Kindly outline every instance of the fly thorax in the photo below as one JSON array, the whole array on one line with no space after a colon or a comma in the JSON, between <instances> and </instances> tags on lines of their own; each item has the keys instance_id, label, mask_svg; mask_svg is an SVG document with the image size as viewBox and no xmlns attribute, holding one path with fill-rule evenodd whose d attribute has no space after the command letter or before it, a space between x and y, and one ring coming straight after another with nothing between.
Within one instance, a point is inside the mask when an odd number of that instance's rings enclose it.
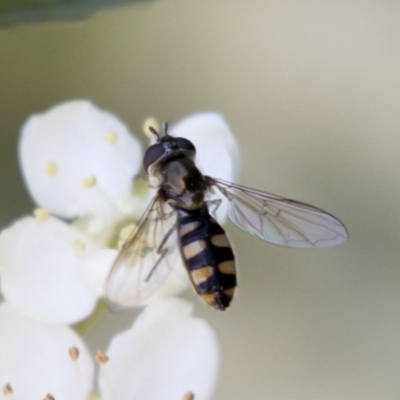
<instances>
[{"instance_id":1,"label":"fly thorax","mask_svg":"<svg viewBox=\"0 0 400 400\"><path fill-rule=\"evenodd\" d=\"M172 160L165 164L161 169L162 181L161 185L169 197L173 198L190 206L194 203L198 204L200 202L204 201L204 195L205 183L204 178L193 162L193 161L185 158L181 159Z\"/></svg>"}]
</instances>

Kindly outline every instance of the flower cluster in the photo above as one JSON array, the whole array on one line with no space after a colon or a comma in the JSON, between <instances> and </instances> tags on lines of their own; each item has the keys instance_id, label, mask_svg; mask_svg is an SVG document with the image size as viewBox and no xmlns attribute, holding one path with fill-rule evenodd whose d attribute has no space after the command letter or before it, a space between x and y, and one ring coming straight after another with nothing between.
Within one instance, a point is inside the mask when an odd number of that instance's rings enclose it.
<instances>
[{"instance_id":1,"label":"flower cluster","mask_svg":"<svg viewBox=\"0 0 400 400\"><path fill-rule=\"evenodd\" d=\"M117 243L122 228L140 218L154 192L146 187L140 177L142 152L138 141L117 117L84 100L75 100L58 105L43 113L31 116L23 127L19 145L20 164L26 185L37 207L34 215L21 218L0 234L0 266L1 290L4 300L0 305L0 381L3 388L2 398L21 400L39 398L63 400L97 399L210 399L215 385L218 366L218 344L213 331L206 321L191 316L191 304L171 296L187 285L182 279L171 278L145 303L146 307L128 330L113 337L105 352L97 354L96 359L100 365L96 386L94 375L95 365L85 343L71 325L91 316L103 294L104 283L111 265L118 252ZM217 113L200 113L186 118L171 129L171 135L185 137L195 144L197 151L197 162L202 172L231 181L236 173L237 146L223 118ZM218 211L221 221L226 217L226 207L221 206Z\"/></svg>"}]
</instances>

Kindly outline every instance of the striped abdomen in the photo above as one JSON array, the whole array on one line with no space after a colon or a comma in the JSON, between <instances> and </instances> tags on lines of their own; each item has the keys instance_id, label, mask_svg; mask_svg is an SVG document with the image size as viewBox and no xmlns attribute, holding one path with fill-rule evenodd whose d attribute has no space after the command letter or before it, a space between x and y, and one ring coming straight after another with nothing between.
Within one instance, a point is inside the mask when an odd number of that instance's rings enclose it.
<instances>
[{"instance_id":1,"label":"striped abdomen","mask_svg":"<svg viewBox=\"0 0 400 400\"><path fill-rule=\"evenodd\" d=\"M228 307L233 297L236 284L236 271L234 257L231 246L223 229L208 213L208 209L205 204L202 208L189 212L185 210L178 210L179 215L178 222L178 238L182 258L188 270L191 281L196 291L203 300L208 304L219 310L223 310Z\"/></svg>"}]
</instances>

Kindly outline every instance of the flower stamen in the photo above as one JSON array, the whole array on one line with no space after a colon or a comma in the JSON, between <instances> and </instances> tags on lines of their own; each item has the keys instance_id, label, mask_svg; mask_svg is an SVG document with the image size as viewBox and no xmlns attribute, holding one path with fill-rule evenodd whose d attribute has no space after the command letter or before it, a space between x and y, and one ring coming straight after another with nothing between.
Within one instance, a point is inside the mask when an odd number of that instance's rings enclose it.
<instances>
[{"instance_id":1,"label":"flower stamen","mask_svg":"<svg viewBox=\"0 0 400 400\"><path fill-rule=\"evenodd\" d=\"M104 190L98 182L96 176L92 175L82 179L82 185L84 189L91 189L91 194L97 196L97 201L96 203L100 201L100 209L92 208L94 207L93 200L91 196L87 197L81 195L84 193L76 193L81 199L82 203L87 205L88 208L93 210L96 214L100 215L104 214L106 209L110 211L115 214L120 215L123 210L121 210L121 206L112 199L109 195L106 190Z\"/></svg>"},{"instance_id":2,"label":"flower stamen","mask_svg":"<svg viewBox=\"0 0 400 400\"><path fill-rule=\"evenodd\" d=\"M45 174L49 177L54 177L58 175L58 167L56 163L52 161L49 161L46 165L44 170Z\"/></svg>"},{"instance_id":3,"label":"flower stamen","mask_svg":"<svg viewBox=\"0 0 400 400\"><path fill-rule=\"evenodd\" d=\"M43 400L55 400L55 397L48 393Z\"/></svg>"},{"instance_id":4,"label":"flower stamen","mask_svg":"<svg viewBox=\"0 0 400 400\"><path fill-rule=\"evenodd\" d=\"M138 226L137 225L132 223L133 224L129 224L120 230L118 237L119 237L118 242L118 248L121 249L122 247L129 238L133 237L133 236L137 231L138 230Z\"/></svg>"},{"instance_id":5,"label":"flower stamen","mask_svg":"<svg viewBox=\"0 0 400 400\"><path fill-rule=\"evenodd\" d=\"M108 131L106 134L106 139L107 143L113 145L117 143L118 139L118 137L116 133L111 131Z\"/></svg>"},{"instance_id":6,"label":"flower stamen","mask_svg":"<svg viewBox=\"0 0 400 400\"><path fill-rule=\"evenodd\" d=\"M119 249L121 249L127 241L135 235L138 230L138 226L134 224L130 224L121 229L121 230L119 234L119 239L117 245ZM149 248L148 239L147 235L141 235L138 242L137 250L138 254L144 257Z\"/></svg>"},{"instance_id":7,"label":"flower stamen","mask_svg":"<svg viewBox=\"0 0 400 400\"><path fill-rule=\"evenodd\" d=\"M86 248L86 247L85 243L79 240L75 240L72 242L72 246L73 248L76 252L81 254L85 252Z\"/></svg>"},{"instance_id":8,"label":"flower stamen","mask_svg":"<svg viewBox=\"0 0 400 400\"><path fill-rule=\"evenodd\" d=\"M83 182L83 187L86 189L92 188L92 187L96 186L97 181L95 176L92 175L92 176L87 177L83 179L82 184Z\"/></svg>"},{"instance_id":9,"label":"flower stamen","mask_svg":"<svg viewBox=\"0 0 400 400\"><path fill-rule=\"evenodd\" d=\"M186 392L182 398L182 400L194 400L195 398L195 396L193 392L187 392L187 394Z\"/></svg>"},{"instance_id":10,"label":"flower stamen","mask_svg":"<svg viewBox=\"0 0 400 400\"><path fill-rule=\"evenodd\" d=\"M68 354L70 358L74 363L74 366L76 374L79 387L82 394L82 398L85 397L86 391L84 383L84 379L79 369L78 362L77 364L79 357L80 353L79 349L75 346L68 348Z\"/></svg>"},{"instance_id":11,"label":"flower stamen","mask_svg":"<svg viewBox=\"0 0 400 400\"><path fill-rule=\"evenodd\" d=\"M100 365L104 364L108 362L109 358L105 353L100 350L97 350L95 357L95 361L99 363Z\"/></svg>"},{"instance_id":12,"label":"flower stamen","mask_svg":"<svg viewBox=\"0 0 400 400\"><path fill-rule=\"evenodd\" d=\"M9 395L13 394L13 390L10 384L8 383L4 385L3 390L3 394L5 395Z\"/></svg>"},{"instance_id":13,"label":"flower stamen","mask_svg":"<svg viewBox=\"0 0 400 400\"><path fill-rule=\"evenodd\" d=\"M135 224L130 224L121 229L121 230L119 234L119 238L122 240L126 240L130 237L134 235L137 231L138 230L138 226Z\"/></svg>"},{"instance_id":14,"label":"flower stamen","mask_svg":"<svg viewBox=\"0 0 400 400\"><path fill-rule=\"evenodd\" d=\"M79 356L79 350L78 348L74 346L74 347L69 348L68 353L69 351L69 355L71 359L71 360L75 361L78 360Z\"/></svg>"},{"instance_id":15,"label":"flower stamen","mask_svg":"<svg viewBox=\"0 0 400 400\"><path fill-rule=\"evenodd\" d=\"M42 208L36 208L33 213L36 220L36 221L41 222L45 221L49 216L49 212L46 209Z\"/></svg>"}]
</instances>

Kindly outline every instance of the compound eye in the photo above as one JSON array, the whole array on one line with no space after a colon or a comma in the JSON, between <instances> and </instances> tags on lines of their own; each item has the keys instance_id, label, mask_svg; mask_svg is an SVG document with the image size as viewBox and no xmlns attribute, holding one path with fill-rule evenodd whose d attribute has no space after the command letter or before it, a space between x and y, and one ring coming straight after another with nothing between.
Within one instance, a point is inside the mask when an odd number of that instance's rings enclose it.
<instances>
[{"instance_id":1,"label":"compound eye","mask_svg":"<svg viewBox=\"0 0 400 400\"><path fill-rule=\"evenodd\" d=\"M178 137L177 139L176 137L176 142L179 149L188 150L192 150L190 151L196 152L195 146L194 146L192 142L184 138Z\"/></svg>"},{"instance_id":2,"label":"compound eye","mask_svg":"<svg viewBox=\"0 0 400 400\"><path fill-rule=\"evenodd\" d=\"M147 149L143 158L143 166L147 174L149 166L158 160L165 152L165 151L164 147L160 144L154 144Z\"/></svg>"}]
</instances>

